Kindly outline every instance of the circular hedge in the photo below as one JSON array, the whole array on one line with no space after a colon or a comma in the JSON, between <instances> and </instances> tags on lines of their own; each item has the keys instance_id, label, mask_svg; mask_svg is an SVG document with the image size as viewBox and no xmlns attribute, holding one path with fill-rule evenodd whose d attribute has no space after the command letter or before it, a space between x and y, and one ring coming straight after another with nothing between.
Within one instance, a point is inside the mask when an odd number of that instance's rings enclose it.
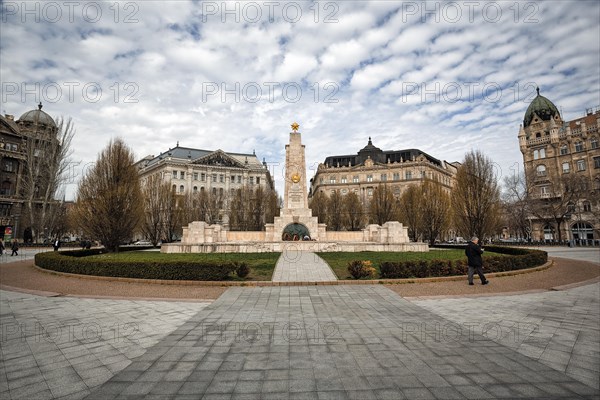
<instances>
[{"instance_id":1,"label":"circular hedge","mask_svg":"<svg viewBox=\"0 0 600 400\"><path fill-rule=\"evenodd\" d=\"M35 255L35 263L38 267L59 272L88 275L148 279L177 280L220 281L227 279L232 272L239 268L238 264L227 260L217 261L193 261L179 260L170 262L165 260L157 261L138 261L134 262L128 261L105 259L107 260L87 259L85 257L105 253L104 249L85 250L39 253Z\"/></svg>"},{"instance_id":2,"label":"circular hedge","mask_svg":"<svg viewBox=\"0 0 600 400\"><path fill-rule=\"evenodd\" d=\"M466 260L412 260L408 261L381 262L380 266L380 278L385 279L397 279L420 278L466 275L468 268ZM492 256L484 258L484 267L486 273L504 272L524 269L536 267L542 265L547 262L547 252L536 250L498 246L486 246L485 249L491 252L502 254L502 256ZM440 248L452 248L456 250L457 246L445 246L434 246Z\"/></svg>"}]
</instances>

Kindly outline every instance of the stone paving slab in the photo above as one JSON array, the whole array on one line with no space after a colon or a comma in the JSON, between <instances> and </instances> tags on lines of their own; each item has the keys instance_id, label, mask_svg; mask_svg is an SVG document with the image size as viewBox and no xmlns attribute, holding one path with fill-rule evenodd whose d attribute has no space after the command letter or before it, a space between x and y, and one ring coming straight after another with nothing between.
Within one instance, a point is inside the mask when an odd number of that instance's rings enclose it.
<instances>
[{"instance_id":1,"label":"stone paving slab","mask_svg":"<svg viewBox=\"0 0 600 400\"><path fill-rule=\"evenodd\" d=\"M84 299L59 297L43 297L0 290L0 399L49 399L67 397L74 399L81 399L130 364L131 360L140 356L209 303L187 303Z\"/></svg>"},{"instance_id":2,"label":"stone paving slab","mask_svg":"<svg viewBox=\"0 0 600 400\"><path fill-rule=\"evenodd\" d=\"M480 321L467 329L404 299L385 287L374 286L320 286L296 287L232 288L211 305L200 311L88 396L88 399L196 398L251 399L391 399L510 398L598 398L598 390L546 365L489 338Z\"/></svg>"},{"instance_id":3,"label":"stone paving slab","mask_svg":"<svg viewBox=\"0 0 600 400\"><path fill-rule=\"evenodd\" d=\"M283 252L277 262L273 275L272 281L277 282L319 282L336 281L337 278L327 263L321 258L314 253L296 250L292 246L288 246Z\"/></svg>"},{"instance_id":4,"label":"stone paving slab","mask_svg":"<svg viewBox=\"0 0 600 400\"><path fill-rule=\"evenodd\" d=\"M600 282L564 291L536 293L525 296L498 296L491 298L418 300L413 303L460 325L479 324L488 319L488 337L496 342L513 349L554 369L563 372L577 380L600 390Z\"/></svg>"}]
</instances>

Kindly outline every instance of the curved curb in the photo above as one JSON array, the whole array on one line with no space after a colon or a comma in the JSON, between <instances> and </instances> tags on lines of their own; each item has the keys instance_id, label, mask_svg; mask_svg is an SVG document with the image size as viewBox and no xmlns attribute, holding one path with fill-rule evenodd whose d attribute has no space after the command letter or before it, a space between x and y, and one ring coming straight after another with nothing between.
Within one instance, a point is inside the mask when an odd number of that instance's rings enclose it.
<instances>
[{"instance_id":1,"label":"curved curb","mask_svg":"<svg viewBox=\"0 0 600 400\"><path fill-rule=\"evenodd\" d=\"M202 281L180 280L165 280L133 278L114 277L87 275L68 273L49 270L45 269L33 264L33 267L42 272L60 276L73 277L73 278L104 281L117 282L190 286L210 286L233 287L253 287L286 286L357 285L392 284L402 284L425 283L452 281L457 281L466 279L467 275L441 277L398 279L351 280L321 281L306 281L284 282L262 281ZM549 268L553 265L553 261L551 260L540 266L532 268L512 271L492 273L488 274L489 277L496 277L511 276L541 271Z\"/></svg>"}]
</instances>

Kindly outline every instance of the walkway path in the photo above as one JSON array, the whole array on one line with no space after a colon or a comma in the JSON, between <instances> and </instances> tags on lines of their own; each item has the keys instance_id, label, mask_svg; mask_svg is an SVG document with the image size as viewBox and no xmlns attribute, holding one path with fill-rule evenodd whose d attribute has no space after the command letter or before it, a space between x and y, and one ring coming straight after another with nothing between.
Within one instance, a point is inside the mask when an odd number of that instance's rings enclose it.
<instances>
[{"instance_id":1,"label":"walkway path","mask_svg":"<svg viewBox=\"0 0 600 400\"><path fill-rule=\"evenodd\" d=\"M204 398L253 399L394 399L511 398L597 398L598 390L489 338L481 323L489 321L488 314L470 329L465 329L400 297L385 287L374 286L332 286L233 288L189 320L90 395L87 399L145 398L149 395Z\"/></svg>"},{"instance_id":2,"label":"walkway path","mask_svg":"<svg viewBox=\"0 0 600 400\"><path fill-rule=\"evenodd\" d=\"M273 274L272 281L277 282L312 282L333 281L338 280L327 263L322 258L318 257L315 253L309 252L298 251L288 247L288 249L283 251L277 263Z\"/></svg>"}]
</instances>

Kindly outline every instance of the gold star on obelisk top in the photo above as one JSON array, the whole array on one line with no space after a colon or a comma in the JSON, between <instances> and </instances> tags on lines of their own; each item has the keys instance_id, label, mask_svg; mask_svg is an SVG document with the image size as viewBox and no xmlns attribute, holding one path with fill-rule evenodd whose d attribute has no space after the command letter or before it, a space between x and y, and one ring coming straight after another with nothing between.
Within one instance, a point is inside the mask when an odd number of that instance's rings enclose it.
<instances>
[{"instance_id":1,"label":"gold star on obelisk top","mask_svg":"<svg viewBox=\"0 0 600 400\"><path fill-rule=\"evenodd\" d=\"M291 127L294 132L297 132L299 128L299 124L295 122L291 124Z\"/></svg>"}]
</instances>

